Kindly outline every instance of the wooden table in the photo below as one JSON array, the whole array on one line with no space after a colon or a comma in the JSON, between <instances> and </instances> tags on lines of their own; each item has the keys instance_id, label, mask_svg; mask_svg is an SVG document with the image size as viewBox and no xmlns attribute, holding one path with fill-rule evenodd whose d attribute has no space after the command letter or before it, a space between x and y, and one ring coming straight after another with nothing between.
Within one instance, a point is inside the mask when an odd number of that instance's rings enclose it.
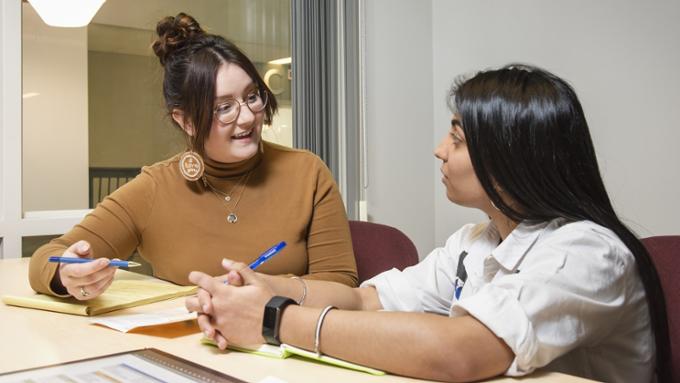
<instances>
[{"instance_id":1,"label":"wooden table","mask_svg":"<svg viewBox=\"0 0 680 383\"><path fill-rule=\"evenodd\" d=\"M250 382L258 382L266 377L271 376L290 382L423 382L419 380L390 375L382 377L295 359L277 359L236 352L223 352L200 343L201 333L195 324L182 323L154 330L136 333L123 333L103 327L91 325L86 317L8 306L0 303L0 373L65 362L126 351L152 347ZM33 293L28 282L28 259L0 259L0 294L26 295ZM523 382L588 382L588 380L557 373L536 373L522 379L498 378L492 382L511 382L519 380ZM126 314L150 312L184 305L184 299L175 299L120 311L116 313ZM121 271L117 272L117 278L150 278L143 275Z\"/></svg>"}]
</instances>

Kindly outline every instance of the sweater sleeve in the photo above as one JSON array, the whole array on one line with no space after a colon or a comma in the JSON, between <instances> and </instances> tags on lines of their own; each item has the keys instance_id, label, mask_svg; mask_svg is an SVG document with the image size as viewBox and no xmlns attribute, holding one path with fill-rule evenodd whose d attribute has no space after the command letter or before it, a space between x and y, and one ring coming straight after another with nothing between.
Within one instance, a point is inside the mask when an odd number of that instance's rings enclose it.
<instances>
[{"instance_id":1,"label":"sweater sleeve","mask_svg":"<svg viewBox=\"0 0 680 383\"><path fill-rule=\"evenodd\" d=\"M348 221L340 194L330 171L321 160L317 158L317 182L314 197L314 207L307 237L308 265L308 274L302 277L309 279L319 279L338 282L353 287L357 286L358 278Z\"/></svg>"},{"instance_id":2,"label":"sweater sleeve","mask_svg":"<svg viewBox=\"0 0 680 383\"><path fill-rule=\"evenodd\" d=\"M125 259L129 258L141 241L141 235L152 209L155 190L155 183L151 176L145 170L133 180L124 185L107 197L90 213L78 224L65 234L38 248L30 260L29 273L29 281L32 288L37 292L53 295L59 295L51 289L51 282L57 270L58 264L48 262L49 256L61 256L69 246L81 240L90 242L93 258L101 257Z\"/></svg>"}]
</instances>

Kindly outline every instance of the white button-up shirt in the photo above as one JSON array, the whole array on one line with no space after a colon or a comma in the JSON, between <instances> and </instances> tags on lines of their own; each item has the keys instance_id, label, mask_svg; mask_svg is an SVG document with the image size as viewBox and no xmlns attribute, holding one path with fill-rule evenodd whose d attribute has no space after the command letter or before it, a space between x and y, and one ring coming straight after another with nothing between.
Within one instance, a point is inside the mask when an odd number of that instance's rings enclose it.
<instances>
[{"instance_id":1,"label":"white button-up shirt","mask_svg":"<svg viewBox=\"0 0 680 383\"><path fill-rule=\"evenodd\" d=\"M453 317L471 314L514 350L515 357L505 375L520 376L541 368L609 382L650 382L653 375L655 350L645 295L633 255L612 231L588 221L567 223L561 218L549 222L518 225L502 243L494 225L466 225L447 240L445 247L433 250L420 264L402 270L392 269L364 282L361 286L375 286L384 310L396 311L430 312Z\"/></svg>"}]
</instances>

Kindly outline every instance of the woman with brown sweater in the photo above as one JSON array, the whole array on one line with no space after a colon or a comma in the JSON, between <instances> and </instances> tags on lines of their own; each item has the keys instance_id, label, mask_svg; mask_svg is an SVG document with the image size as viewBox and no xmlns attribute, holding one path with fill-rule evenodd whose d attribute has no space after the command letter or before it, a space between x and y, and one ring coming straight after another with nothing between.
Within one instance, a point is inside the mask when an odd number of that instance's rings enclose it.
<instances>
[{"instance_id":1,"label":"woman with brown sweater","mask_svg":"<svg viewBox=\"0 0 680 383\"><path fill-rule=\"evenodd\" d=\"M181 13L174 17L163 18L157 25L158 38L153 48L165 70L163 92L168 110L175 124L186 133L190 149L169 159L144 168L139 176L110 195L69 232L38 249L31 259L29 279L32 287L39 292L63 296L70 295L82 300L92 299L106 290L113 278L115 267L108 267L110 258L126 259L136 250L151 264L155 276L180 284L187 284L190 270L200 270L211 275L223 273L220 262L224 257L250 263L264 250L281 241L288 243L283 251L257 270L263 273L297 275L309 279L329 280L352 286L358 281L347 219L339 192L330 172L323 162L312 153L263 142L261 136L263 122L269 124L278 107L275 97L259 75L251 61L235 46L221 37L205 33L191 16ZM48 256L102 258L86 264L48 264Z\"/></svg>"}]
</instances>

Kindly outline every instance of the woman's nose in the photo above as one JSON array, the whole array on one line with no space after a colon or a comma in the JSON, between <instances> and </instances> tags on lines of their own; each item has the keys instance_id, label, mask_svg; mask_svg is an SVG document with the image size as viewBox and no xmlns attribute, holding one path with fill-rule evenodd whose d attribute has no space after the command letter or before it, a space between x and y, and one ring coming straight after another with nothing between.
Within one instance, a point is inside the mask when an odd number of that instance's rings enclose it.
<instances>
[{"instance_id":1,"label":"woman's nose","mask_svg":"<svg viewBox=\"0 0 680 383\"><path fill-rule=\"evenodd\" d=\"M435 147L434 153L435 157L443 161L446 161L446 137L444 137L436 148Z\"/></svg>"},{"instance_id":2,"label":"woman's nose","mask_svg":"<svg viewBox=\"0 0 680 383\"><path fill-rule=\"evenodd\" d=\"M240 107L240 112L237 120L237 124L240 125L247 125L252 123L255 119L255 115L246 104L242 104Z\"/></svg>"}]
</instances>

